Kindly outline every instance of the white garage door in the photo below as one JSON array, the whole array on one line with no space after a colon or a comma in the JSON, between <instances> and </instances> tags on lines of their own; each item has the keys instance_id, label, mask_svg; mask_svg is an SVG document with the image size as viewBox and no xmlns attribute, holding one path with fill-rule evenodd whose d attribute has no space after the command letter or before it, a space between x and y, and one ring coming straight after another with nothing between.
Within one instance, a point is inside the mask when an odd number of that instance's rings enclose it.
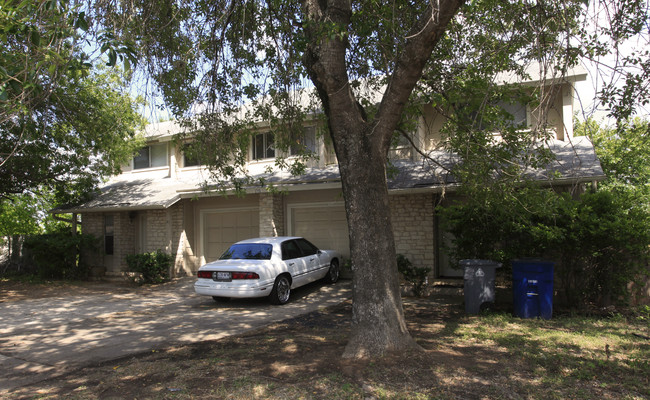
<instances>
[{"instance_id":1,"label":"white garage door","mask_svg":"<svg viewBox=\"0 0 650 400\"><path fill-rule=\"evenodd\" d=\"M343 204L338 204L334 205L300 206L291 207L289 210L291 214L291 234L297 236L301 236L306 238L318 247L322 249L332 249L341 252L344 257L349 257L349 241L346 216Z\"/></svg>"},{"instance_id":2,"label":"white garage door","mask_svg":"<svg viewBox=\"0 0 650 400\"><path fill-rule=\"evenodd\" d=\"M257 210L239 210L235 211L204 211L201 215L202 219L203 253L203 258L202 262L209 262L218 259L231 244L237 241L259 236L259 214Z\"/></svg>"}]
</instances>

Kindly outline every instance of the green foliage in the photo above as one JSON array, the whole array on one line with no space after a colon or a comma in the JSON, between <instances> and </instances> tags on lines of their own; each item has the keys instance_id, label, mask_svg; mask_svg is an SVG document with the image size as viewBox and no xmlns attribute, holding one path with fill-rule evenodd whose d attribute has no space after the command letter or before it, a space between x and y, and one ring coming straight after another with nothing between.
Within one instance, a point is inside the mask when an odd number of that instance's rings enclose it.
<instances>
[{"instance_id":1,"label":"green foliage","mask_svg":"<svg viewBox=\"0 0 650 400\"><path fill-rule=\"evenodd\" d=\"M576 122L575 135L585 135L591 137L598 152L598 156L603 168L607 173L608 179L605 184L611 186L626 186L650 193L650 122L637 118L632 120L620 122L615 129L603 129L594 120L590 119L584 122Z\"/></svg>"},{"instance_id":2,"label":"green foliage","mask_svg":"<svg viewBox=\"0 0 650 400\"><path fill-rule=\"evenodd\" d=\"M606 304L628 297L626 285L645 271L650 241L650 213L643 198L632 192L612 192L604 190L584 193L578 200L566 194L558 194L546 189L528 189L514 193L508 198L499 197L470 199L465 203L439 209L447 228L454 235L453 246L448 250L455 260L466 258L488 258L507 263L511 260L523 257L548 257L557 262L556 271L567 302L577 305L587 302Z\"/></svg>"},{"instance_id":3,"label":"green foliage","mask_svg":"<svg viewBox=\"0 0 650 400\"><path fill-rule=\"evenodd\" d=\"M432 269L428 267L415 267L407 257L401 254L397 254L397 263L398 271L403 275L404 279L412 285L415 296L420 297L424 295L427 284L428 275Z\"/></svg>"},{"instance_id":4,"label":"green foliage","mask_svg":"<svg viewBox=\"0 0 650 400\"><path fill-rule=\"evenodd\" d=\"M175 258L171 255L158 250L150 253L134 254L127 255L126 259L129 271L141 274L138 281L143 284L156 284L165 282L169 280L169 270Z\"/></svg>"},{"instance_id":5,"label":"green foliage","mask_svg":"<svg viewBox=\"0 0 650 400\"><path fill-rule=\"evenodd\" d=\"M464 201L439 210L447 230L454 236L453 245L447 250L453 259L474 258L494 259L506 263L513 259L524 257L548 257L558 262L556 272L564 289L564 296L570 304L595 302L606 305L614 301L626 299L629 294L626 287L628 283L647 276L648 248L650 244L650 214L648 188L650 181L646 161L648 147L642 145L648 133L647 123L639 121L629 124L627 131L616 133L600 129L591 121L578 125L578 132L590 131L595 139L596 149L608 179L600 184L599 191L589 191L577 197L534 186L519 187L506 185L466 186L461 192L467 196Z\"/></svg>"},{"instance_id":6,"label":"green foliage","mask_svg":"<svg viewBox=\"0 0 650 400\"><path fill-rule=\"evenodd\" d=\"M0 105L0 123L4 124L28 114L32 106L46 100L51 94L47 90L59 83L59 79L69 73L76 77L86 73L89 67L83 54L74 54L78 33L87 28L85 15L66 2L51 1L43 2L23 2L1 1L0 6Z\"/></svg>"},{"instance_id":7,"label":"green foliage","mask_svg":"<svg viewBox=\"0 0 650 400\"><path fill-rule=\"evenodd\" d=\"M70 203L88 196L103 177L118 173L121 165L128 161L139 144L134 140L136 131L142 127L142 119L136 110L137 104L127 95L121 93L122 80L117 72L106 71L89 75L82 79L73 79L52 89L53 94L45 101L33 105L29 113L19 118L10 120L0 125L0 133L3 139L0 143L0 153L7 155L0 171L0 197L23 193L28 190L42 190L55 192L59 204Z\"/></svg>"},{"instance_id":8,"label":"green foliage","mask_svg":"<svg viewBox=\"0 0 650 400\"><path fill-rule=\"evenodd\" d=\"M83 262L83 258L79 256L84 252L97 250L98 242L96 238L91 235L81 234L77 234L73 235L69 230L60 230L60 231L46 234L29 236L25 239L24 246L30 253L32 257L36 271L37 276L43 279L67 279L71 280L84 279L88 278L90 270L90 266Z\"/></svg>"},{"instance_id":9,"label":"green foliage","mask_svg":"<svg viewBox=\"0 0 650 400\"><path fill-rule=\"evenodd\" d=\"M487 188L483 190L467 189L462 192L468 197L457 204L438 208L445 230L453 235L453 245L446 250L454 260L466 259L491 259L507 264L510 260L524 256L542 256L549 247L562 241L562 232L553 224L547 224L548 221L554 221L558 211L562 209L565 201L571 201L569 196L556 194L551 191L530 187L518 189L494 191Z\"/></svg>"},{"instance_id":10,"label":"green foliage","mask_svg":"<svg viewBox=\"0 0 650 400\"><path fill-rule=\"evenodd\" d=\"M567 299L573 303L584 299L607 305L618 299L628 300L627 284L642 276L647 275L648 249L650 242L650 211L647 206L647 198L633 191L619 191L601 190L593 193L586 193L575 206L571 208L572 214L560 217L566 217L565 240L559 248L561 262L558 274L566 289Z\"/></svg>"},{"instance_id":11,"label":"green foliage","mask_svg":"<svg viewBox=\"0 0 650 400\"><path fill-rule=\"evenodd\" d=\"M38 216L43 211L37 198L30 192L20 196L11 196L10 198L0 199L0 236L25 235L42 233L42 227L40 226Z\"/></svg>"},{"instance_id":12,"label":"green foliage","mask_svg":"<svg viewBox=\"0 0 650 400\"><path fill-rule=\"evenodd\" d=\"M142 120L137 111L137 103L124 91L123 78L117 70L105 71L97 69L83 49L89 49L89 26L84 9L77 2L53 1L0 1L0 198L35 190L53 191L59 196L58 203L74 202L87 196L102 178L115 173L137 146L132 143L135 131L142 127ZM108 34L100 34L94 42L109 58L109 64L115 65L115 59L134 61L131 48Z\"/></svg>"},{"instance_id":13,"label":"green foliage","mask_svg":"<svg viewBox=\"0 0 650 400\"><path fill-rule=\"evenodd\" d=\"M444 141L440 146L458 156L458 162L452 173L465 185L492 185L495 175L502 180L509 176L513 182L519 179L527 167L549 162L550 154L539 142L551 136L547 115L551 106L549 91L555 90L542 85L552 85L547 79L560 76L579 61L574 47L565 40L576 26L583 8L581 2L537 2L534 8L525 2L504 2L489 0L468 2L461 10L462 17L452 21L444 38L435 51L416 92L418 100L430 103L435 111L446 117L442 132ZM529 120L515 120L513 113L523 105L529 106ZM540 85L524 85L517 83L535 79L535 75L543 77ZM543 42L546 48L536 48Z\"/></svg>"},{"instance_id":14,"label":"green foliage","mask_svg":"<svg viewBox=\"0 0 650 400\"><path fill-rule=\"evenodd\" d=\"M69 224L64 222L55 220L49 212L54 206L54 194L46 191L37 190L27 192L22 194L6 196L5 198L0 198L0 236L27 235L58 232L65 229L69 229Z\"/></svg>"}]
</instances>

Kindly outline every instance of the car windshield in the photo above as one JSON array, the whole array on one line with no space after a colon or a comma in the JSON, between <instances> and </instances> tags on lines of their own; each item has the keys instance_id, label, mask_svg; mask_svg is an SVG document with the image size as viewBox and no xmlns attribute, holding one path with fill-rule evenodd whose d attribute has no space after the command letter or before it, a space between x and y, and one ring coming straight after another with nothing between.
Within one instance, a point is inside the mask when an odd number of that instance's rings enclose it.
<instances>
[{"instance_id":1,"label":"car windshield","mask_svg":"<svg viewBox=\"0 0 650 400\"><path fill-rule=\"evenodd\" d=\"M258 244L252 243L250 244L233 244L219 259L242 259L265 260L270 260L272 252L272 244Z\"/></svg>"}]
</instances>

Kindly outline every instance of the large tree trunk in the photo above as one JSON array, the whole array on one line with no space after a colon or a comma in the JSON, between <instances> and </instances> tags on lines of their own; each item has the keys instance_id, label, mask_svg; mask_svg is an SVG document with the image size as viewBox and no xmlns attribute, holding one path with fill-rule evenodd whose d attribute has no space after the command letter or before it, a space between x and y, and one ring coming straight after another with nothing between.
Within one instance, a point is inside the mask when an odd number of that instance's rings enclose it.
<instances>
[{"instance_id":1,"label":"large tree trunk","mask_svg":"<svg viewBox=\"0 0 650 400\"><path fill-rule=\"evenodd\" d=\"M344 357L375 357L390 351L403 351L417 346L407 330L401 301L386 178L386 162L392 136L400 121L404 107L430 56L436 43L444 32L445 28L460 6L463 0L439 0L435 9L426 10L420 21L416 21L403 52L399 55L397 63L381 102L378 113L374 120L368 121L364 111L358 103L349 83L346 62L346 39L324 37L317 23L305 27L309 44L305 53L304 63L323 105L338 160L348 221L351 256L354 270L353 287L353 310L352 333ZM350 0L303 0L303 11L309 20L348 28L352 12Z\"/></svg>"},{"instance_id":2,"label":"large tree trunk","mask_svg":"<svg viewBox=\"0 0 650 400\"><path fill-rule=\"evenodd\" d=\"M386 161L368 141L368 132L361 131L350 140L348 147L355 147L348 157L339 160L348 222L353 271L353 315L351 335L343 357L360 357L381 355L389 351L399 351L416 346L407 329L403 313L396 261L396 256L386 181Z\"/></svg>"}]
</instances>

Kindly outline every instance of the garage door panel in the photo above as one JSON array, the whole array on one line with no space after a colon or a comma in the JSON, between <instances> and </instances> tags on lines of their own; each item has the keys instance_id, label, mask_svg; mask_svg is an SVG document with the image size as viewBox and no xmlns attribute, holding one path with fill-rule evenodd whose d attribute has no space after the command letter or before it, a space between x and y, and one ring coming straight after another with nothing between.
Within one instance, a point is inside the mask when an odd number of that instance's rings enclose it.
<instances>
[{"instance_id":1,"label":"garage door panel","mask_svg":"<svg viewBox=\"0 0 650 400\"><path fill-rule=\"evenodd\" d=\"M318 207L296 207L292 209L292 234L296 236L303 236L313 243L318 247L322 249L333 249L342 253L345 257L349 257L349 240L348 235L347 222L343 205L329 206Z\"/></svg>"},{"instance_id":2,"label":"garage door panel","mask_svg":"<svg viewBox=\"0 0 650 400\"><path fill-rule=\"evenodd\" d=\"M236 227L237 225L237 215L225 214L221 216L222 220L221 225L224 227Z\"/></svg>"},{"instance_id":3,"label":"garage door panel","mask_svg":"<svg viewBox=\"0 0 650 400\"><path fill-rule=\"evenodd\" d=\"M251 219L251 215L238 214L234 216L236 226L248 226L252 225Z\"/></svg>"},{"instance_id":4,"label":"garage door panel","mask_svg":"<svg viewBox=\"0 0 650 400\"><path fill-rule=\"evenodd\" d=\"M219 258L231 244L237 241L258 236L259 234L259 212L256 210L240 210L236 211L226 211L204 212L202 216L204 225L203 230L203 255L206 262L214 261Z\"/></svg>"}]
</instances>

